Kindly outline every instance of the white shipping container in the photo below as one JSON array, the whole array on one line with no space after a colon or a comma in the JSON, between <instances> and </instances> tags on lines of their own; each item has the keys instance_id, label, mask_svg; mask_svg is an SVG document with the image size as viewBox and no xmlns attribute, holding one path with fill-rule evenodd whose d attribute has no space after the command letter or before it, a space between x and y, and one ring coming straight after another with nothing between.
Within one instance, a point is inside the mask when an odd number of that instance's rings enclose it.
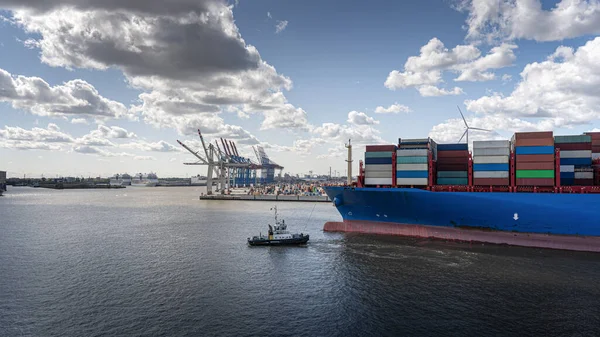
<instances>
[{"instance_id":1,"label":"white shipping container","mask_svg":"<svg viewBox=\"0 0 600 337\"><path fill-rule=\"evenodd\" d=\"M428 178L397 178L396 181L397 185L416 185L420 186L427 185L428 183Z\"/></svg>"},{"instance_id":2,"label":"white shipping container","mask_svg":"<svg viewBox=\"0 0 600 337\"><path fill-rule=\"evenodd\" d=\"M392 172L390 171L373 171L369 172L365 172L365 177L368 178L392 178L393 176Z\"/></svg>"},{"instance_id":3,"label":"white shipping container","mask_svg":"<svg viewBox=\"0 0 600 337\"><path fill-rule=\"evenodd\" d=\"M392 178L366 178L365 176L365 185L392 185Z\"/></svg>"},{"instance_id":4,"label":"white shipping container","mask_svg":"<svg viewBox=\"0 0 600 337\"><path fill-rule=\"evenodd\" d=\"M508 178L509 176L509 172L507 171L474 171L473 173L473 177L476 178Z\"/></svg>"},{"instance_id":5,"label":"white shipping container","mask_svg":"<svg viewBox=\"0 0 600 337\"><path fill-rule=\"evenodd\" d=\"M575 172L574 169L575 166L573 165L561 165L560 168L560 172Z\"/></svg>"},{"instance_id":6,"label":"white shipping container","mask_svg":"<svg viewBox=\"0 0 600 337\"><path fill-rule=\"evenodd\" d=\"M476 164L490 164L499 163L504 164L509 163L509 156L474 156L473 159L473 163Z\"/></svg>"},{"instance_id":7,"label":"white shipping container","mask_svg":"<svg viewBox=\"0 0 600 337\"><path fill-rule=\"evenodd\" d=\"M560 151L560 158L591 158L592 154L591 150L575 150L571 151Z\"/></svg>"},{"instance_id":8,"label":"white shipping container","mask_svg":"<svg viewBox=\"0 0 600 337\"><path fill-rule=\"evenodd\" d=\"M365 172L380 171L387 171L391 172L392 170L392 164L367 164L369 165L365 165Z\"/></svg>"},{"instance_id":9,"label":"white shipping container","mask_svg":"<svg viewBox=\"0 0 600 337\"><path fill-rule=\"evenodd\" d=\"M594 173L592 172L575 172L575 179L593 179L594 177Z\"/></svg>"},{"instance_id":10,"label":"white shipping container","mask_svg":"<svg viewBox=\"0 0 600 337\"><path fill-rule=\"evenodd\" d=\"M397 156L404 156L402 157L411 156L427 156L428 154L428 150L426 149L401 149L397 150Z\"/></svg>"},{"instance_id":11,"label":"white shipping container","mask_svg":"<svg viewBox=\"0 0 600 337\"><path fill-rule=\"evenodd\" d=\"M498 140L494 141L473 141L473 147L474 149L493 148L510 148L510 141L508 140Z\"/></svg>"},{"instance_id":12,"label":"white shipping container","mask_svg":"<svg viewBox=\"0 0 600 337\"><path fill-rule=\"evenodd\" d=\"M399 171L427 171L428 169L428 164L397 164L396 166L396 170Z\"/></svg>"},{"instance_id":13,"label":"white shipping container","mask_svg":"<svg viewBox=\"0 0 600 337\"><path fill-rule=\"evenodd\" d=\"M509 156L510 152L510 148L490 148L476 149L476 147L473 151L473 156Z\"/></svg>"}]
</instances>

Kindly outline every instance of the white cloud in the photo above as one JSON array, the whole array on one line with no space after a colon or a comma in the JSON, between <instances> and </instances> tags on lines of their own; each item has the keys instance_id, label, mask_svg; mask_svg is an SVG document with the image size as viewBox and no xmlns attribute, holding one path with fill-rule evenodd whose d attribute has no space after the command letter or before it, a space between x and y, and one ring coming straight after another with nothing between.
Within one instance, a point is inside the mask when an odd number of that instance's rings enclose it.
<instances>
[{"instance_id":1,"label":"white cloud","mask_svg":"<svg viewBox=\"0 0 600 337\"><path fill-rule=\"evenodd\" d=\"M455 87L451 90L441 89L437 87L430 85L419 86L418 90L422 97L428 97L442 96L451 95L459 95L464 93L462 89L458 87Z\"/></svg>"},{"instance_id":2,"label":"white cloud","mask_svg":"<svg viewBox=\"0 0 600 337\"><path fill-rule=\"evenodd\" d=\"M156 160L156 158L152 156L136 156L132 159L142 161L151 161Z\"/></svg>"},{"instance_id":3,"label":"white cloud","mask_svg":"<svg viewBox=\"0 0 600 337\"><path fill-rule=\"evenodd\" d=\"M156 127L174 128L184 135L201 127L206 134L222 134L227 131L235 131L231 136L239 135L238 126L225 124L219 113L232 105L240 108L240 117L259 113L264 119L261 128L309 129L305 111L289 103L282 92L292 89L292 81L263 60L254 46L245 43L234 21L232 7L219 0L180 0L166 7L162 0L81 2L75 0L38 2L14 0L11 20L29 33L35 34L42 62L55 67L100 69L117 68L122 70L131 86L143 92L131 111L140 115L144 121ZM244 139L255 138L244 130Z\"/></svg>"},{"instance_id":4,"label":"white cloud","mask_svg":"<svg viewBox=\"0 0 600 337\"><path fill-rule=\"evenodd\" d=\"M5 126L4 129L0 129L0 138L13 141L19 141L47 143L70 143L74 142L74 138L66 133L61 132L59 127L56 124L50 123L46 129L35 127L30 130L27 130L20 127L13 127Z\"/></svg>"},{"instance_id":5,"label":"white cloud","mask_svg":"<svg viewBox=\"0 0 600 337\"><path fill-rule=\"evenodd\" d=\"M382 113L380 114L389 113L395 113L395 114L403 112L408 113L412 111L409 107L397 103L393 103L395 104L391 105L387 108L380 106L376 107L375 112L376 113Z\"/></svg>"},{"instance_id":6,"label":"white cloud","mask_svg":"<svg viewBox=\"0 0 600 337\"><path fill-rule=\"evenodd\" d=\"M562 0L549 10L543 10L540 0L461 0L458 8L469 13L467 21L468 29L467 38L478 40L483 39L488 41L508 39L529 39L539 41L557 41L587 35L595 35L600 34L600 2L596 0Z\"/></svg>"},{"instance_id":7,"label":"white cloud","mask_svg":"<svg viewBox=\"0 0 600 337\"><path fill-rule=\"evenodd\" d=\"M66 82L61 85L51 86L41 78L35 77L15 76L0 68L0 102L6 102L16 109L24 110L39 116L92 116L97 118L122 117L128 114L127 108L123 104L108 99L100 95L92 85L82 80L74 80Z\"/></svg>"},{"instance_id":8,"label":"white cloud","mask_svg":"<svg viewBox=\"0 0 600 337\"><path fill-rule=\"evenodd\" d=\"M505 44L492 48L487 55L482 56L480 51L475 45L458 45L451 50L447 49L439 39L434 38L421 48L419 56L412 56L408 58L404 66L404 71L392 70L388 76L384 84L388 89L393 90L414 87L418 89L424 86L429 86L419 92L432 93L431 88L443 82L443 72L447 71L460 74L454 81L486 81L494 79L496 75L488 70L503 68L511 65L515 58L513 50L518 46L510 44ZM451 92L443 88L437 93L454 94L460 89L454 88Z\"/></svg>"},{"instance_id":9,"label":"white cloud","mask_svg":"<svg viewBox=\"0 0 600 337\"><path fill-rule=\"evenodd\" d=\"M76 145L78 146L73 146L72 151L76 153L97 155L103 157L134 157L134 155L129 153L121 152L122 153L111 152L94 146L82 145Z\"/></svg>"},{"instance_id":10,"label":"white cloud","mask_svg":"<svg viewBox=\"0 0 600 337\"><path fill-rule=\"evenodd\" d=\"M470 127L481 128L491 130L491 132L472 130L469 133L469 141L478 140L501 140L507 138L500 135L499 131L504 131L508 133L532 131L541 131L552 130L555 126L552 120L542 120L535 123L516 118L509 117L501 115L487 115L482 117L467 118L467 122ZM443 143L446 142L457 142L466 130L464 122L461 118L457 118L448 120L433 127L428 136L432 138L437 142Z\"/></svg>"},{"instance_id":11,"label":"white cloud","mask_svg":"<svg viewBox=\"0 0 600 337\"><path fill-rule=\"evenodd\" d=\"M267 17L271 19L272 19L272 16L270 12L267 12Z\"/></svg>"},{"instance_id":12,"label":"white cloud","mask_svg":"<svg viewBox=\"0 0 600 337\"><path fill-rule=\"evenodd\" d=\"M525 117L546 118L552 120L551 126L564 127L587 123L600 117L600 64L596 60L600 58L600 36L575 50L565 47L560 47L545 61L528 64L520 74L521 80L510 95L506 96L496 93L473 100L465 100L468 110L481 114L499 114L521 118Z\"/></svg>"},{"instance_id":13,"label":"white cloud","mask_svg":"<svg viewBox=\"0 0 600 337\"><path fill-rule=\"evenodd\" d=\"M502 44L499 46L493 47L488 54L470 63L455 66L454 69L461 71L460 76L454 80L457 81L486 81L495 79L495 74L487 71L491 69L500 69L511 65L516 59L513 50L517 48L517 46L513 44Z\"/></svg>"},{"instance_id":14,"label":"white cloud","mask_svg":"<svg viewBox=\"0 0 600 337\"><path fill-rule=\"evenodd\" d=\"M73 118L72 120L71 118L71 123L74 124L80 124L89 125L89 122L84 118Z\"/></svg>"},{"instance_id":15,"label":"white cloud","mask_svg":"<svg viewBox=\"0 0 600 337\"><path fill-rule=\"evenodd\" d=\"M285 30L288 24L288 22L287 20L279 21L278 19L276 26L275 25L276 31L275 29L276 34L280 33L284 30Z\"/></svg>"},{"instance_id":16,"label":"white cloud","mask_svg":"<svg viewBox=\"0 0 600 337\"><path fill-rule=\"evenodd\" d=\"M372 117L370 117L363 112L352 111L348 113L348 117L347 122L351 124L358 125L370 125L379 124L379 121L376 120Z\"/></svg>"},{"instance_id":17,"label":"white cloud","mask_svg":"<svg viewBox=\"0 0 600 337\"><path fill-rule=\"evenodd\" d=\"M135 149L148 152L182 152L182 149L162 140L157 142L152 143L152 142L139 141L123 144L120 147L124 148Z\"/></svg>"},{"instance_id":18,"label":"white cloud","mask_svg":"<svg viewBox=\"0 0 600 337\"><path fill-rule=\"evenodd\" d=\"M313 133L319 135L319 137L324 139L331 143L343 143L351 139L353 144L380 144L387 143L379 136L380 132L376 129L369 125L342 125L334 123L323 123L322 125L312 130Z\"/></svg>"}]
</instances>

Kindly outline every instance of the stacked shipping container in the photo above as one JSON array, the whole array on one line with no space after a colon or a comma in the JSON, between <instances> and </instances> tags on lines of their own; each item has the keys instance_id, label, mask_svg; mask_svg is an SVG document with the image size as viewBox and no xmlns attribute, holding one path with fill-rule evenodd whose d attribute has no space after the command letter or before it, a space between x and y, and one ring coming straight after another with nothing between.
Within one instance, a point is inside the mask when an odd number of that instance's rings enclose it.
<instances>
[{"instance_id":1,"label":"stacked shipping container","mask_svg":"<svg viewBox=\"0 0 600 337\"><path fill-rule=\"evenodd\" d=\"M510 182L509 173L510 141L500 140L502 141L473 141L473 185L480 186L509 186Z\"/></svg>"},{"instance_id":2,"label":"stacked shipping container","mask_svg":"<svg viewBox=\"0 0 600 337\"><path fill-rule=\"evenodd\" d=\"M554 136L555 148L560 149L560 169L561 185L567 186L571 185L586 186L593 185L593 170L591 166L592 162L592 140L590 135L574 135L572 136Z\"/></svg>"},{"instance_id":3,"label":"stacked shipping container","mask_svg":"<svg viewBox=\"0 0 600 337\"><path fill-rule=\"evenodd\" d=\"M592 153L592 160L595 160L600 159L600 132L588 132L584 134L591 136L591 143L592 149L591 147Z\"/></svg>"},{"instance_id":4,"label":"stacked shipping container","mask_svg":"<svg viewBox=\"0 0 600 337\"><path fill-rule=\"evenodd\" d=\"M437 185L468 185L468 173L469 157L468 144L437 144L437 161L436 165L437 171Z\"/></svg>"},{"instance_id":5,"label":"stacked shipping container","mask_svg":"<svg viewBox=\"0 0 600 337\"><path fill-rule=\"evenodd\" d=\"M396 145L373 145L366 147L365 158L365 185L369 186L386 185L393 186L393 174L394 174L392 162L393 158L393 154L396 150Z\"/></svg>"},{"instance_id":6,"label":"stacked shipping container","mask_svg":"<svg viewBox=\"0 0 600 337\"><path fill-rule=\"evenodd\" d=\"M396 151L396 184L400 186L424 186L428 185L429 167L429 152L431 151L434 156L436 152L436 145L430 138L425 139L399 139L398 149Z\"/></svg>"},{"instance_id":7,"label":"stacked shipping container","mask_svg":"<svg viewBox=\"0 0 600 337\"><path fill-rule=\"evenodd\" d=\"M527 132L525 133L514 133L512 144L514 146L516 157L516 186L554 186L555 180L555 154L553 132Z\"/></svg>"}]
</instances>

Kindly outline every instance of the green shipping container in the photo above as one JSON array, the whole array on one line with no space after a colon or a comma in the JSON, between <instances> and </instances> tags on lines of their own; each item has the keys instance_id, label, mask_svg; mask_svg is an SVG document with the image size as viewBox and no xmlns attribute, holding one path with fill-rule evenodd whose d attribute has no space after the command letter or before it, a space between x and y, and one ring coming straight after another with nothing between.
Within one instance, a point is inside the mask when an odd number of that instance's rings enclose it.
<instances>
[{"instance_id":1,"label":"green shipping container","mask_svg":"<svg viewBox=\"0 0 600 337\"><path fill-rule=\"evenodd\" d=\"M391 158L393 153L394 152L365 152L365 158Z\"/></svg>"},{"instance_id":2,"label":"green shipping container","mask_svg":"<svg viewBox=\"0 0 600 337\"><path fill-rule=\"evenodd\" d=\"M468 172L466 171L438 171L437 173L437 177L440 178L467 178L468 176Z\"/></svg>"},{"instance_id":3,"label":"green shipping container","mask_svg":"<svg viewBox=\"0 0 600 337\"><path fill-rule=\"evenodd\" d=\"M468 183L468 178L438 178L437 180L437 184L440 185L467 185Z\"/></svg>"},{"instance_id":4,"label":"green shipping container","mask_svg":"<svg viewBox=\"0 0 600 337\"><path fill-rule=\"evenodd\" d=\"M517 170L516 173L516 178L554 178L554 170Z\"/></svg>"},{"instance_id":5,"label":"green shipping container","mask_svg":"<svg viewBox=\"0 0 600 337\"><path fill-rule=\"evenodd\" d=\"M428 157L426 156L407 156L405 157L397 157L397 164L424 164L428 163Z\"/></svg>"},{"instance_id":6,"label":"green shipping container","mask_svg":"<svg viewBox=\"0 0 600 337\"><path fill-rule=\"evenodd\" d=\"M555 144L566 143L587 143L591 142L591 136L589 135L570 135L568 136L555 136L554 139Z\"/></svg>"}]
</instances>

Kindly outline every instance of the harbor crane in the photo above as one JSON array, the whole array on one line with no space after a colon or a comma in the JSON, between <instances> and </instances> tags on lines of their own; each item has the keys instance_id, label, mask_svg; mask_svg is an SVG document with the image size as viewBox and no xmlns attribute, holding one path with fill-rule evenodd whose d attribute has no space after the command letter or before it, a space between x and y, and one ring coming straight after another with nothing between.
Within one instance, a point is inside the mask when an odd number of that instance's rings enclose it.
<instances>
[{"instance_id":1,"label":"harbor crane","mask_svg":"<svg viewBox=\"0 0 600 337\"><path fill-rule=\"evenodd\" d=\"M224 194L226 190L232 186L257 184L259 182L256 176L256 170L262 170L260 182L264 182L268 183L274 180L273 173L275 169L283 170L283 167L271 161L266 154L261 146L257 146L258 150L252 147L259 161L258 165L250 159L240 155L234 142L220 138L221 146L219 146L219 141L215 139L215 144L205 142L205 140L199 128L198 133L202 146L201 150L195 151L177 139L179 144L197 158L198 162L188 163L184 163L184 165L199 165L208 166L207 173L207 194L212 194L214 185L219 193Z\"/></svg>"}]
</instances>

